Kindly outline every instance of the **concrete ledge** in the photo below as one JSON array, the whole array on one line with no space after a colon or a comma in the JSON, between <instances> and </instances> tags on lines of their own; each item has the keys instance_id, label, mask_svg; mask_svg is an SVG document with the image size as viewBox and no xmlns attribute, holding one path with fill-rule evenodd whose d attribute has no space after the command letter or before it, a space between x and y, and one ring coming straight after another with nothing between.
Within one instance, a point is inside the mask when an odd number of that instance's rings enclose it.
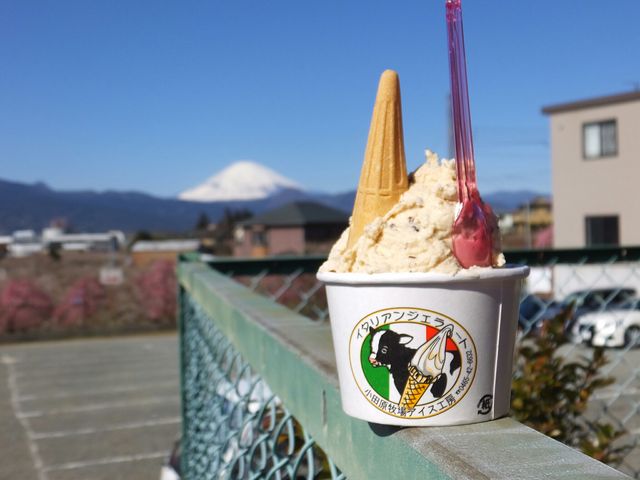
<instances>
[{"instance_id":1,"label":"concrete ledge","mask_svg":"<svg viewBox=\"0 0 640 480\"><path fill-rule=\"evenodd\" d=\"M375 425L346 416L341 410L336 370L329 325L312 321L252 292L205 265L196 263L180 263L178 273L180 285L201 306L294 415L349 479L523 479L610 479L631 478L509 418L477 425L433 428L398 428Z\"/></svg>"}]
</instances>

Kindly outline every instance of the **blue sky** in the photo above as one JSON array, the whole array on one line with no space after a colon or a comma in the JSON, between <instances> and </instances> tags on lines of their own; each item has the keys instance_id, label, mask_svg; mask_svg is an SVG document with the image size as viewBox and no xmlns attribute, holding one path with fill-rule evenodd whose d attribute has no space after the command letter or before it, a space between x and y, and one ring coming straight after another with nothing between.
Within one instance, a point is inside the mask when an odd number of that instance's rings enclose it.
<instances>
[{"instance_id":1,"label":"blue sky","mask_svg":"<svg viewBox=\"0 0 640 480\"><path fill-rule=\"evenodd\" d=\"M329 0L321 1L279 0L142 1L0 0L0 178L29 182L44 181L58 189L138 190L169 197L199 182L235 160L249 159L262 163L315 190L335 192L353 189L358 180L378 78L385 68L397 69L401 80L408 168L420 165L424 147L447 154L446 101L448 86L444 0ZM550 167L547 120L539 111L543 105L629 90L640 80L640 30L636 26L640 5L637 0L493 1L465 0L464 6L471 103L481 191L527 188L550 191Z\"/></svg>"}]
</instances>

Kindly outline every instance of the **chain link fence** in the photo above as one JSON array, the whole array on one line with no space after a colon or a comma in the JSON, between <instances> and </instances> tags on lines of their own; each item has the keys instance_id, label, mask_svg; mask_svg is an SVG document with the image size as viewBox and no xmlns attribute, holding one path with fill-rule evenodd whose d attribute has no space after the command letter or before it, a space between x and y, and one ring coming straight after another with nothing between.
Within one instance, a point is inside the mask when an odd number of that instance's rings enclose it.
<instances>
[{"instance_id":1,"label":"chain link fence","mask_svg":"<svg viewBox=\"0 0 640 480\"><path fill-rule=\"evenodd\" d=\"M587 420L598 420L607 422L627 432L618 442L630 448L621 463L612 466L636 478L640 478L640 365L640 309L638 293L640 289L640 248L507 252L508 263L529 265L532 269L521 298L519 343L540 334L544 323L569 310L564 331L571 341L560 353L569 359L587 355L593 347L605 347L608 363L602 374L616 379L613 384L598 391L592 399ZM212 262L211 266L233 278L248 288L288 307L296 312L320 322L328 321L327 303L324 288L315 278L315 273L322 262L322 257L283 258L258 260L224 260Z\"/></svg>"},{"instance_id":2,"label":"chain link fence","mask_svg":"<svg viewBox=\"0 0 640 480\"><path fill-rule=\"evenodd\" d=\"M269 480L300 479L323 479L344 480L344 476L270 390L262 378L254 373L250 366L198 304L186 293L182 300L183 409L184 432L182 449L184 453L181 471L190 473L188 477L201 480L216 479L262 479Z\"/></svg>"}]
</instances>

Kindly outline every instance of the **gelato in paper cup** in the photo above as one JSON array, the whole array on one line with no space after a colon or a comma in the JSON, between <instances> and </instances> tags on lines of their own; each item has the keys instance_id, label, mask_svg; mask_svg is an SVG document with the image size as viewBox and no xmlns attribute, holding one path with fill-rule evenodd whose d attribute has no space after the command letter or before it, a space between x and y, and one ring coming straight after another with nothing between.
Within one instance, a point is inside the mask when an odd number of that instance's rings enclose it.
<instances>
[{"instance_id":1,"label":"gelato in paper cup","mask_svg":"<svg viewBox=\"0 0 640 480\"><path fill-rule=\"evenodd\" d=\"M350 225L333 247L318 276L326 285L343 408L347 414L372 422L397 425L449 425L487 421L504 415L508 412L519 294L522 280L528 273L528 267L504 267L497 226L491 231L492 243L491 267L464 269L452 251L452 228L461 208L455 164L452 160L439 161L437 155L427 151L427 162L407 177L404 151L399 81L396 72L386 71L381 77Z\"/></svg>"},{"instance_id":2,"label":"gelato in paper cup","mask_svg":"<svg viewBox=\"0 0 640 480\"><path fill-rule=\"evenodd\" d=\"M528 267L506 267L498 269L477 269L461 272L455 276L433 273L394 273L372 274L320 272L317 278L326 283L333 339L337 363L343 409L349 415L375 423L395 425L432 426L454 425L486 421L505 416L509 409L511 379L519 297L522 280L528 273Z\"/></svg>"}]
</instances>

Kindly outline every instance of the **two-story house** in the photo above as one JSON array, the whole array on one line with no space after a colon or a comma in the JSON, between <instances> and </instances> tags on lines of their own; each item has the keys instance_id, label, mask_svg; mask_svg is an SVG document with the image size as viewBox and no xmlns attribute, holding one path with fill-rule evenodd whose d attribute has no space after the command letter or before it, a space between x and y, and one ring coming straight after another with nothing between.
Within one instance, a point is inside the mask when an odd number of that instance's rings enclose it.
<instances>
[{"instance_id":1,"label":"two-story house","mask_svg":"<svg viewBox=\"0 0 640 480\"><path fill-rule=\"evenodd\" d=\"M235 237L234 256L240 256L261 257L265 256L290 254L295 255L319 253L327 253L333 244L339 237L348 224L349 215L342 211L317 203L305 201L298 201L280 207L239 223L235 231Z\"/></svg>"},{"instance_id":2,"label":"two-story house","mask_svg":"<svg viewBox=\"0 0 640 480\"><path fill-rule=\"evenodd\" d=\"M555 248L627 245L640 245L640 216L638 212L638 182L640 178L640 91L544 107L542 112L550 117L551 142L554 243Z\"/></svg>"}]
</instances>

